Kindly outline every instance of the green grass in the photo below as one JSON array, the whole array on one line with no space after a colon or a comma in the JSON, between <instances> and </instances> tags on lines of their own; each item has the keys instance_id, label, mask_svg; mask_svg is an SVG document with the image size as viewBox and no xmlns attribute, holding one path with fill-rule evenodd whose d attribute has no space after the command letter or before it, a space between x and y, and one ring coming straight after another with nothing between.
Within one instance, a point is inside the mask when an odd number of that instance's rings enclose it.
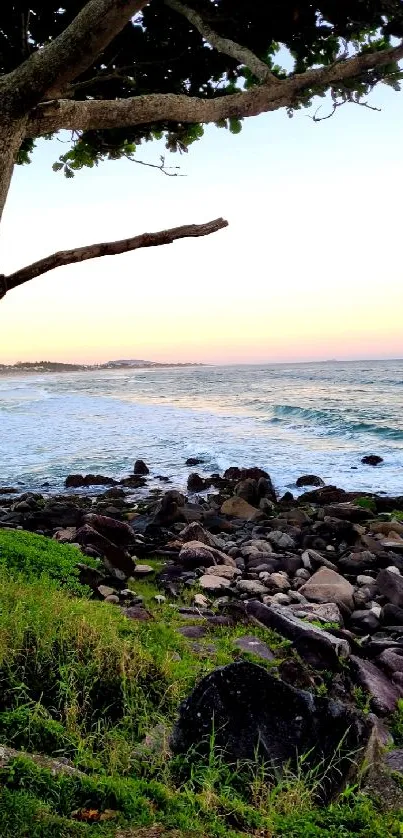
<instances>
[{"instance_id":1,"label":"green grass","mask_svg":"<svg viewBox=\"0 0 403 838\"><path fill-rule=\"evenodd\" d=\"M79 584L78 578L79 572L76 565L80 561L93 566L93 561L82 555L78 548L65 544L61 544L55 540L23 531L15 530L0 529L0 568L14 576L22 575L26 580L34 580L44 575L56 581L68 590L76 595L84 595L88 590Z\"/></svg>"},{"instance_id":2,"label":"green grass","mask_svg":"<svg viewBox=\"0 0 403 838\"><path fill-rule=\"evenodd\" d=\"M212 744L209 757L201 763L194 753L180 759L170 757L167 739L179 705L200 678L213 669L244 655L234 645L235 638L251 632L266 642L277 658L266 663L252 654L247 657L271 669L294 654L291 644L269 629L239 625L232 628L215 627L195 644L178 633L179 627L190 623L178 613L177 600L158 605L154 599L157 589L152 579L132 580L130 586L143 597L154 618L146 623L127 620L118 608L83 596L72 596L78 584L74 563L82 556L76 550L27 533L0 531L0 742L18 749L68 759L85 773L77 776L56 775L23 756L0 771L0 837L7 838L80 838L84 836L124 836L124 829L147 829L158 823L171 838L257 836L261 838L379 838L403 834L403 823L398 815L382 815L375 802L356 790L349 789L336 804L320 809L315 801L322 776L313 774L286 775L271 787L261 764L227 766ZM84 820L89 809L98 814L112 809L111 821L89 823ZM154 728L160 747L145 744L143 740ZM182 602L191 603L194 592L187 588ZM157 571L161 564L157 559L153 564ZM396 717L396 731L402 722Z\"/></svg>"}]
</instances>

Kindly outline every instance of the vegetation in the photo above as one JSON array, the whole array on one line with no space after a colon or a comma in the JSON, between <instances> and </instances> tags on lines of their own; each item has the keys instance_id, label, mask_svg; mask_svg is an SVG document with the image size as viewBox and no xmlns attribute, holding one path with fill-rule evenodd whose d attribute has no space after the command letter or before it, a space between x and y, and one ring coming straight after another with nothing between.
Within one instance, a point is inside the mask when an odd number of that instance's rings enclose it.
<instances>
[{"instance_id":1,"label":"vegetation","mask_svg":"<svg viewBox=\"0 0 403 838\"><path fill-rule=\"evenodd\" d=\"M177 632L183 622L173 602L157 603L153 581L132 582L155 619L145 623L129 621L117 607L89 599L84 589L79 597L71 596L77 583L72 571L71 557L77 558L76 550L21 531L0 531L0 743L27 752L68 759L77 770L74 774L55 773L44 761L34 762L27 756L19 756L0 769L0 835L4 838L74 838L92 835L119 838L170 838L258 836L269 838L331 838L339 834L347 838L401 836L403 823L399 814L382 814L376 802L355 788L347 789L337 803L318 809L315 794L323 779L320 768L307 774L301 769L296 774L286 773L274 787L269 787L262 764L226 765L212 740L209 758L201 763L196 753L180 759L169 754L169 732L179 704L200 677L217 666L231 662L240 652L233 647L235 638L251 629L240 626L233 629L213 627L208 636L194 643ZM256 628L256 632L276 654L276 660L265 663L270 667L295 654L289 643L274 633Z\"/></svg>"},{"instance_id":2,"label":"vegetation","mask_svg":"<svg viewBox=\"0 0 403 838\"><path fill-rule=\"evenodd\" d=\"M52 136L64 129L71 132L72 144L53 166L71 179L80 168L123 157L136 162L137 147L144 141L164 138L167 150L183 152L203 136L203 126L211 122L238 135L243 118L285 107L291 116L297 108L310 106L314 97L329 94L328 107L321 116L331 115L340 105L351 102L365 105L372 89L381 81L398 90L401 74L398 63L403 56L403 0L284 0L280 3L263 3L258 0L191 0L190 5L179 0L79 0L60 7L49 0L2 4L0 18L0 218L6 200L15 163L28 163L36 138ZM62 264L171 241L184 236L206 235L226 225L222 218L204 225L191 225L102 245L94 245L49 256L0 280L0 297L13 288ZM162 162L150 164L168 174L177 174Z\"/></svg>"}]
</instances>

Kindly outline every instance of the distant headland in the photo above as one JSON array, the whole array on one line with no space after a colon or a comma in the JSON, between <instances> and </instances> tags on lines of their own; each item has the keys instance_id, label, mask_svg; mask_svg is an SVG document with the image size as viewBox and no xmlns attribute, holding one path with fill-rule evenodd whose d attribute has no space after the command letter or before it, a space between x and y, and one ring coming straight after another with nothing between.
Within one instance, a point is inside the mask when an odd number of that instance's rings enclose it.
<instances>
[{"instance_id":1,"label":"distant headland","mask_svg":"<svg viewBox=\"0 0 403 838\"><path fill-rule=\"evenodd\" d=\"M12 365L0 364L0 374L37 372L41 373L46 372L67 372L126 369L180 367L205 366L200 363L184 362L159 362L136 359L120 359L106 362L102 364L80 364L46 361L24 362L19 362Z\"/></svg>"}]
</instances>

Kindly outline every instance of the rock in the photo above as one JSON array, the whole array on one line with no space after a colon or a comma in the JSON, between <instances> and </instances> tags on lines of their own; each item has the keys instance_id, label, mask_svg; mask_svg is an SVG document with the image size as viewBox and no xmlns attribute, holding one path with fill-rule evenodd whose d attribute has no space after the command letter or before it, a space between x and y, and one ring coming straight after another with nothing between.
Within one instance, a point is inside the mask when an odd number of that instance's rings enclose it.
<instances>
[{"instance_id":1,"label":"rock","mask_svg":"<svg viewBox=\"0 0 403 838\"><path fill-rule=\"evenodd\" d=\"M194 493L200 492L206 490L211 485L209 480L202 477L196 472L189 475L187 482L187 488L189 492Z\"/></svg>"},{"instance_id":2,"label":"rock","mask_svg":"<svg viewBox=\"0 0 403 838\"><path fill-rule=\"evenodd\" d=\"M212 594L217 594L219 595L225 593L231 585L231 580L226 578L211 574L207 574L200 577L199 582L200 586L202 590Z\"/></svg>"},{"instance_id":3,"label":"rock","mask_svg":"<svg viewBox=\"0 0 403 838\"><path fill-rule=\"evenodd\" d=\"M132 528L127 522L118 520L109 516L90 513L86 513L83 518L84 523L88 524L115 544L125 546L125 547L134 543L134 533Z\"/></svg>"},{"instance_id":4,"label":"rock","mask_svg":"<svg viewBox=\"0 0 403 838\"><path fill-rule=\"evenodd\" d=\"M114 604L119 604L119 596L115 594L111 594L107 596L104 598L105 603Z\"/></svg>"},{"instance_id":5,"label":"rock","mask_svg":"<svg viewBox=\"0 0 403 838\"><path fill-rule=\"evenodd\" d=\"M231 567L235 567L234 559L222 552L216 548L208 546L198 541L192 541L184 544L179 553L179 560L185 568L206 567L216 564L223 564Z\"/></svg>"},{"instance_id":6,"label":"rock","mask_svg":"<svg viewBox=\"0 0 403 838\"><path fill-rule=\"evenodd\" d=\"M250 468L246 468L230 467L225 471L223 476L225 480L238 482L250 478L258 480L262 477L270 480L269 474L263 470L259 468L254 467Z\"/></svg>"},{"instance_id":7,"label":"rock","mask_svg":"<svg viewBox=\"0 0 403 838\"><path fill-rule=\"evenodd\" d=\"M393 678L394 674L397 672L403 673L403 651L401 649L402 654L399 654L398 651L391 649L385 649L375 661L386 673L389 677Z\"/></svg>"},{"instance_id":8,"label":"rock","mask_svg":"<svg viewBox=\"0 0 403 838\"><path fill-rule=\"evenodd\" d=\"M104 564L109 572L120 579L127 578L133 574L135 567L135 563L129 554L121 547L114 544L108 539L86 523L84 526L77 530L76 537L79 544L94 547L102 555Z\"/></svg>"},{"instance_id":9,"label":"rock","mask_svg":"<svg viewBox=\"0 0 403 838\"><path fill-rule=\"evenodd\" d=\"M116 594L116 593L115 589L106 585L99 585L97 589L100 595L104 598L108 597L108 596Z\"/></svg>"},{"instance_id":10,"label":"rock","mask_svg":"<svg viewBox=\"0 0 403 838\"><path fill-rule=\"evenodd\" d=\"M76 527L65 527L67 528L60 529L54 533L53 538L61 543L71 543L75 541L77 529Z\"/></svg>"},{"instance_id":11,"label":"rock","mask_svg":"<svg viewBox=\"0 0 403 838\"><path fill-rule=\"evenodd\" d=\"M152 620L153 618L151 614L143 607L139 605L135 605L122 609L123 614L130 619L139 621L143 622Z\"/></svg>"},{"instance_id":12,"label":"rock","mask_svg":"<svg viewBox=\"0 0 403 838\"><path fill-rule=\"evenodd\" d=\"M206 636L208 630L206 626L200 625L191 625L187 626L179 627L176 631L184 637L191 639L200 639Z\"/></svg>"},{"instance_id":13,"label":"rock","mask_svg":"<svg viewBox=\"0 0 403 838\"><path fill-rule=\"evenodd\" d=\"M362 456L361 462L368 465L375 466L383 462L383 458L377 455L371 454L372 455L367 455L363 457Z\"/></svg>"},{"instance_id":14,"label":"rock","mask_svg":"<svg viewBox=\"0 0 403 838\"><path fill-rule=\"evenodd\" d=\"M277 530L273 530L272 532L268 533L268 539L270 543L275 545L278 549L289 550L293 550L295 547L295 543L294 539L287 534Z\"/></svg>"},{"instance_id":15,"label":"rock","mask_svg":"<svg viewBox=\"0 0 403 838\"><path fill-rule=\"evenodd\" d=\"M286 575L282 572L275 572L271 574L264 574L265 578L261 580L271 589L273 589L279 592L287 592L290 588L290 582Z\"/></svg>"},{"instance_id":16,"label":"rock","mask_svg":"<svg viewBox=\"0 0 403 838\"><path fill-rule=\"evenodd\" d=\"M51 773L52 776L65 775L80 778L84 778L86 775L73 765L65 758L61 757L57 759L40 754L34 754L16 750L0 744L0 769L7 768L8 765L18 759L31 762L33 767L35 765L42 769L44 768Z\"/></svg>"},{"instance_id":17,"label":"rock","mask_svg":"<svg viewBox=\"0 0 403 838\"><path fill-rule=\"evenodd\" d=\"M241 580L237 582L237 588L240 593L244 593L250 596L260 596L264 595L268 593L268 589L265 585L260 582L256 580Z\"/></svg>"},{"instance_id":18,"label":"rock","mask_svg":"<svg viewBox=\"0 0 403 838\"><path fill-rule=\"evenodd\" d=\"M253 506L258 507L260 498L258 494L257 485L257 481L251 478L247 478L236 485L234 491L235 495L243 499L248 503Z\"/></svg>"},{"instance_id":19,"label":"rock","mask_svg":"<svg viewBox=\"0 0 403 838\"><path fill-rule=\"evenodd\" d=\"M143 460L140 459L135 461L134 466L133 473L136 475L140 476L144 476L150 474L149 469L146 464Z\"/></svg>"},{"instance_id":20,"label":"rock","mask_svg":"<svg viewBox=\"0 0 403 838\"><path fill-rule=\"evenodd\" d=\"M309 600L315 602L326 603L333 602L352 611L354 607L353 597L354 589L352 585L339 574L327 568L323 567L318 570L299 590Z\"/></svg>"},{"instance_id":21,"label":"rock","mask_svg":"<svg viewBox=\"0 0 403 838\"><path fill-rule=\"evenodd\" d=\"M343 619L338 606L334 603L325 603L321 604L311 603L297 603L289 606L289 611L299 618L311 621L317 621L325 623L333 623L340 627L343 627Z\"/></svg>"},{"instance_id":22,"label":"rock","mask_svg":"<svg viewBox=\"0 0 403 838\"><path fill-rule=\"evenodd\" d=\"M222 514L250 521L257 520L262 517L263 513L249 504L242 497L234 496L224 501L220 510Z\"/></svg>"},{"instance_id":23,"label":"rock","mask_svg":"<svg viewBox=\"0 0 403 838\"><path fill-rule=\"evenodd\" d=\"M87 474L89 475L71 474L66 477L65 484L66 488L76 488L87 487L93 485L108 485L112 486L117 484L117 481L112 478L101 475Z\"/></svg>"},{"instance_id":24,"label":"rock","mask_svg":"<svg viewBox=\"0 0 403 838\"><path fill-rule=\"evenodd\" d=\"M270 661L275 659L275 655L263 641L252 635L244 635L234 640L234 646L244 652L250 653L263 659Z\"/></svg>"},{"instance_id":25,"label":"rock","mask_svg":"<svg viewBox=\"0 0 403 838\"><path fill-rule=\"evenodd\" d=\"M375 720L338 702L300 690L276 678L262 667L247 661L240 661L211 672L201 681L181 706L178 719L171 738L171 747L175 754L184 754L196 750L208 756L209 743L213 732L216 746L230 764L242 760L256 762L256 755L268 766L273 766L276 780L282 769L309 771L319 765L327 765L326 782L321 790L323 802L332 799L356 774L372 743ZM298 765L298 757L303 754L305 759Z\"/></svg>"},{"instance_id":26,"label":"rock","mask_svg":"<svg viewBox=\"0 0 403 838\"><path fill-rule=\"evenodd\" d=\"M196 593L193 601L195 606L202 609L207 608L209 604L209 600L208 599L205 595L198 593Z\"/></svg>"},{"instance_id":27,"label":"rock","mask_svg":"<svg viewBox=\"0 0 403 838\"><path fill-rule=\"evenodd\" d=\"M308 475L304 475L300 477L296 480L296 486L299 488L307 486L324 487L325 485L324 481L319 477L315 475L310 474Z\"/></svg>"},{"instance_id":28,"label":"rock","mask_svg":"<svg viewBox=\"0 0 403 838\"><path fill-rule=\"evenodd\" d=\"M403 523L391 520L387 521L379 521L375 520L369 522L369 528L373 533L378 534L382 534L388 536L391 531L395 532L402 536L403 536Z\"/></svg>"},{"instance_id":29,"label":"rock","mask_svg":"<svg viewBox=\"0 0 403 838\"><path fill-rule=\"evenodd\" d=\"M347 493L343 490L331 485L324 485L326 486L305 493L299 497L299 503L310 503L317 504L322 506L327 504L343 502L346 498Z\"/></svg>"},{"instance_id":30,"label":"rock","mask_svg":"<svg viewBox=\"0 0 403 838\"><path fill-rule=\"evenodd\" d=\"M381 617L381 621L386 625L403 626L403 608L389 603L387 603L382 609Z\"/></svg>"},{"instance_id":31,"label":"rock","mask_svg":"<svg viewBox=\"0 0 403 838\"><path fill-rule=\"evenodd\" d=\"M185 465L188 466L194 467L200 465L204 463L204 460L199 458L194 457L190 457L185 461Z\"/></svg>"},{"instance_id":32,"label":"rock","mask_svg":"<svg viewBox=\"0 0 403 838\"><path fill-rule=\"evenodd\" d=\"M371 610L354 610L350 618L350 623L352 630L358 634L371 634L379 629L379 620L375 613Z\"/></svg>"},{"instance_id":33,"label":"rock","mask_svg":"<svg viewBox=\"0 0 403 838\"><path fill-rule=\"evenodd\" d=\"M350 653L350 646L344 638L338 638L319 628L308 624L294 615L289 607L284 607L276 605L267 606L255 600L246 602L246 611L248 615L262 625L275 630L288 639L293 641L294 646L299 655L314 667L321 669L337 669L339 665L339 658L347 658Z\"/></svg>"},{"instance_id":34,"label":"rock","mask_svg":"<svg viewBox=\"0 0 403 838\"><path fill-rule=\"evenodd\" d=\"M220 576L226 579L233 580L236 576L240 575L240 571L236 567L232 567L227 565L214 565L206 569L206 574L216 576Z\"/></svg>"},{"instance_id":35,"label":"rock","mask_svg":"<svg viewBox=\"0 0 403 838\"><path fill-rule=\"evenodd\" d=\"M401 608L403 607L403 577L397 575L389 570L385 569L380 571L376 579L376 585L381 594L392 604Z\"/></svg>"},{"instance_id":36,"label":"rock","mask_svg":"<svg viewBox=\"0 0 403 838\"><path fill-rule=\"evenodd\" d=\"M358 523L365 521L375 516L371 510L358 506L351 502L342 503L336 503L325 505L324 511L326 517L333 518L354 523Z\"/></svg>"},{"instance_id":37,"label":"rock","mask_svg":"<svg viewBox=\"0 0 403 838\"><path fill-rule=\"evenodd\" d=\"M374 712L384 715L393 712L396 708L398 699L403 695L402 691L391 682L378 667L370 661L364 660L355 656L351 656L350 661L356 682L368 692L371 697L371 702Z\"/></svg>"},{"instance_id":38,"label":"rock","mask_svg":"<svg viewBox=\"0 0 403 838\"><path fill-rule=\"evenodd\" d=\"M217 546L216 540L212 534L206 531L202 525L199 522L195 521L185 526L180 535L180 540L184 543L194 541L196 541L212 547Z\"/></svg>"},{"instance_id":39,"label":"rock","mask_svg":"<svg viewBox=\"0 0 403 838\"><path fill-rule=\"evenodd\" d=\"M17 489L13 487L0 487L0 495L9 494L14 494L18 493L18 489Z\"/></svg>"},{"instance_id":40,"label":"rock","mask_svg":"<svg viewBox=\"0 0 403 838\"><path fill-rule=\"evenodd\" d=\"M147 576L152 574L156 571L155 570L152 566L145 564L136 564L136 565L133 572L133 576L136 577L142 577Z\"/></svg>"}]
</instances>

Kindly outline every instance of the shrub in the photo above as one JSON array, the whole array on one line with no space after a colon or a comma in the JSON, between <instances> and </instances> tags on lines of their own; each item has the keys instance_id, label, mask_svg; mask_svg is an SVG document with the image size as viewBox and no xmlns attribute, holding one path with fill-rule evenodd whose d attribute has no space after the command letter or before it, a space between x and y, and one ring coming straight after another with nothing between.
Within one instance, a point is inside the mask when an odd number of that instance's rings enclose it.
<instances>
[{"instance_id":1,"label":"shrub","mask_svg":"<svg viewBox=\"0 0 403 838\"><path fill-rule=\"evenodd\" d=\"M9 572L13 576L20 575L29 580L35 580L45 575L54 580L74 594L83 595L88 589L81 585L78 580L79 571L77 566L79 561L91 564L81 553L78 548L65 544L61 544L54 540L41 536L23 531L0 529L0 567Z\"/></svg>"}]
</instances>

